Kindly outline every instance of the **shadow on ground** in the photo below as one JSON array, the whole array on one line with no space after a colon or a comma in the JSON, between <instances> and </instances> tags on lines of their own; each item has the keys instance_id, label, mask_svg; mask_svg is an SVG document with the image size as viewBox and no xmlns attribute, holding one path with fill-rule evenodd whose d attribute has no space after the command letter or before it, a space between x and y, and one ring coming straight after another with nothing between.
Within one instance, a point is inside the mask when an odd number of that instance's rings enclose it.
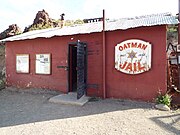
<instances>
[{"instance_id":1,"label":"shadow on ground","mask_svg":"<svg viewBox=\"0 0 180 135\"><path fill-rule=\"evenodd\" d=\"M31 90L25 92L22 90L7 88L8 89L1 90L0 93L0 127L5 127L18 125L39 122L53 120L69 118L79 117L105 113L109 112L120 111L135 109L140 108L138 109L151 110L153 105L154 104L148 103L131 101L106 99L107 100L94 100L82 106L65 105L52 103L49 102L48 99L58 94L59 93L53 92L50 93L45 91L42 92L34 89L35 93ZM170 116L165 116L153 117L149 118L153 121L159 126L174 133L179 133L178 129L174 126L173 125L177 123L180 119L180 115L171 115L173 116L168 115ZM172 117L174 121L172 122L167 126L164 120L167 117Z\"/></svg>"},{"instance_id":2,"label":"shadow on ground","mask_svg":"<svg viewBox=\"0 0 180 135\"><path fill-rule=\"evenodd\" d=\"M163 129L173 133L178 134L176 135L180 134L180 130L175 127L179 127L174 125L178 124L179 121L180 123L180 114L175 114L174 115L162 116L149 118L156 123L158 125L163 128ZM168 125L167 123L167 119L171 118L170 119L172 120L168 122Z\"/></svg>"}]
</instances>

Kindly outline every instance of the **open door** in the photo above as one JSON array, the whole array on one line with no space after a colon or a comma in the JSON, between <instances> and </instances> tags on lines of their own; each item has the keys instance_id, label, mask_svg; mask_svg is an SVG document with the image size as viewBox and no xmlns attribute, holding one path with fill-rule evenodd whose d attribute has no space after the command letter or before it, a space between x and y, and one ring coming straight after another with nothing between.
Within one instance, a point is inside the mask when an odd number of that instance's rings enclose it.
<instances>
[{"instance_id":1,"label":"open door","mask_svg":"<svg viewBox=\"0 0 180 135\"><path fill-rule=\"evenodd\" d=\"M77 99L79 99L84 95L86 94L86 44L78 41L77 44Z\"/></svg>"},{"instance_id":2,"label":"open door","mask_svg":"<svg viewBox=\"0 0 180 135\"><path fill-rule=\"evenodd\" d=\"M77 99L79 99L84 95L86 94L87 72L87 54L86 56L87 47L86 43L81 42L77 41L79 42L74 42L69 44L69 48L68 63L69 70L68 71L68 91L71 92L76 92L77 94Z\"/></svg>"}]
</instances>

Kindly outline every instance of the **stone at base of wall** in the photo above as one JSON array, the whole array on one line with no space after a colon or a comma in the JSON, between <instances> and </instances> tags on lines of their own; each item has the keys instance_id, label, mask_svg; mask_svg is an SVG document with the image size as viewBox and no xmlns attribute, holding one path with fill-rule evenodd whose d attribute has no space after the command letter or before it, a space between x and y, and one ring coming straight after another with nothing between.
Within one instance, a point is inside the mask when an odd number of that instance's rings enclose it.
<instances>
[{"instance_id":1,"label":"stone at base of wall","mask_svg":"<svg viewBox=\"0 0 180 135\"><path fill-rule=\"evenodd\" d=\"M170 111L170 108L166 105L162 104L158 104L154 106L156 107L154 108L156 108L163 111Z\"/></svg>"}]
</instances>

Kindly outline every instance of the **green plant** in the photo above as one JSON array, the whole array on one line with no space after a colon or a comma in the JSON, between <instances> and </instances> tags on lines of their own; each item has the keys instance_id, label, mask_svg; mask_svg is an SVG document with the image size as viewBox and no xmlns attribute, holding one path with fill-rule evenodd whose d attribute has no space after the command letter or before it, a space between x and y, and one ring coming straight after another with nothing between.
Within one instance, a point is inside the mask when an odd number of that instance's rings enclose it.
<instances>
[{"instance_id":1,"label":"green plant","mask_svg":"<svg viewBox=\"0 0 180 135\"><path fill-rule=\"evenodd\" d=\"M78 19L74 21L74 24L84 24L84 21L79 19Z\"/></svg>"},{"instance_id":2,"label":"green plant","mask_svg":"<svg viewBox=\"0 0 180 135\"><path fill-rule=\"evenodd\" d=\"M44 23L40 24L32 25L29 30L29 31L38 30L50 28L52 28L51 24L42 24Z\"/></svg>"},{"instance_id":3,"label":"green plant","mask_svg":"<svg viewBox=\"0 0 180 135\"><path fill-rule=\"evenodd\" d=\"M171 105L172 97L172 96L167 93L166 94L162 94L160 91L159 94L156 99L156 102L159 104L163 104L169 106Z\"/></svg>"}]
</instances>

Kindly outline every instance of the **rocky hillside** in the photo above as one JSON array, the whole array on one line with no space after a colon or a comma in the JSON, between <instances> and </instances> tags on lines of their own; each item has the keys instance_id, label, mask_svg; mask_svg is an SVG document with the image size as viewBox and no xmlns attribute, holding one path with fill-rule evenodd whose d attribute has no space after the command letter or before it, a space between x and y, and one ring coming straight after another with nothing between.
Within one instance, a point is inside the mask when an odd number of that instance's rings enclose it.
<instances>
[{"instance_id":1,"label":"rocky hillside","mask_svg":"<svg viewBox=\"0 0 180 135\"><path fill-rule=\"evenodd\" d=\"M1 33L0 34L0 40L5 38L19 34L23 33L22 32L21 29L16 25L18 24L13 24L8 27L10 28L8 28Z\"/></svg>"},{"instance_id":2,"label":"rocky hillside","mask_svg":"<svg viewBox=\"0 0 180 135\"><path fill-rule=\"evenodd\" d=\"M23 33L26 32L34 30L36 30L50 28L58 27L62 27L62 25L66 26L70 26L76 24L83 24L84 22L84 21L79 19L75 20L65 20L64 22L64 18L65 14L64 13L60 15L60 18L56 20L57 19L54 19L50 18L49 14L43 9L42 11L38 11L34 18L33 23L24 29ZM8 37L16 35L22 33L21 29L15 24L11 24L13 25L10 25L8 29L7 29L1 33L0 34L0 40Z\"/></svg>"},{"instance_id":3,"label":"rocky hillside","mask_svg":"<svg viewBox=\"0 0 180 135\"><path fill-rule=\"evenodd\" d=\"M56 19L58 20L50 18L49 14L43 9L42 11L38 11L38 13L37 13L33 22L33 24L28 27L27 26L24 30L24 32L26 32L34 30L44 29L48 28L61 27L64 25L65 26L71 26L75 24L83 24L84 22L84 21L79 19L75 20L64 20L64 18L65 14L63 12L60 16L60 19Z\"/></svg>"},{"instance_id":4,"label":"rocky hillside","mask_svg":"<svg viewBox=\"0 0 180 135\"><path fill-rule=\"evenodd\" d=\"M33 22L33 24L28 27L27 26L24 30L24 32L26 32L39 29L51 28L55 27L59 27L61 24L60 22L62 21L58 20L57 20L50 18L48 13L43 9L42 11L38 11L38 13L37 13Z\"/></svg>"},{"instance_id":5,"label":"rocky hillside","mask_svg":"<svg viewBox=\"0 0 180 135\"><path fill-rule=\"evenodd\" d=\"M5 45L1 43L0 44L0 89L4 88L5 86ZM8 29L4 30L1 34L0 32L0 40L6 38L19 34L23 33L22 32L20 28L15 24L11 24L13 25L10 25Z\"/></svg>"},{"instance_id":6,"label":"rocky hillside","mask_svg":"<svg viewBox=\"0 0 180 135\"><path fill-rule=\"evenodd\" d=\"M37 12L39 13L37 13L33 22L34 23L29 26L25 28L23 32L26 32L39 29L43 29L48 28L57 27L61 26L60 20L51 19L49 16L49 14L44 10L40 11ZM0 40L6 38L19 34L23 33L22 32L20 28L19 28L17 24L13 24L8 27L10 28L7 28L7 29L0 33Z\"/></svg>"}]
</instances>

